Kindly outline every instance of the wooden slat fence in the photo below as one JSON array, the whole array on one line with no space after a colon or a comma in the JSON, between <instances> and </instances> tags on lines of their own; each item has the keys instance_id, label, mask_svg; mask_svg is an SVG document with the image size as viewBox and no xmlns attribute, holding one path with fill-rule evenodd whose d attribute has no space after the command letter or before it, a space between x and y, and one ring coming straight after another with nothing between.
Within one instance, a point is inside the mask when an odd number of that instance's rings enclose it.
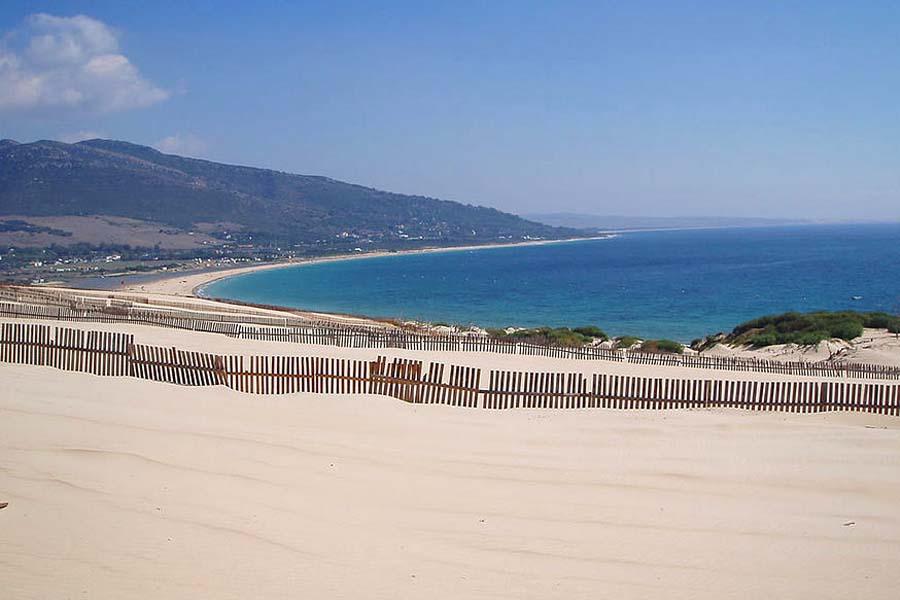
<instances>
[{"instance_id":1,"label":"wooden slat fence","mask_svg":"<svg viewBox=\"0 0 900 600\"><path fill-rule=\"evenodd\" d=\"M259 356L244 357L240 356L226 356L222 358L224 385L241 392L259 394L281 394L301 392L335 394L362 394L370 392L371 386L367 361L316 357L283 356L279 357Z\"/></svg>"},{"instance_id":2,"label":"wooden slat fence","mask_svg":"<svg viewBox=\"0 0 900 600\"><path fill-rule=\"evenodd\" d=\"M878 380L900 380L900 368L878 365L841 362L786 362L745 358L653 354L618 351L592 347L574 348L529 344L457 334L439 336L389 329L324 326L276 327L221 320L217 316L204 313L166 312L106 305L102 309L49 305L38 305L0 301L0 315L14 317L76 322L131 323L218 334L247 340L270 341L358 348L390 348L412 350L450 352L456 351L483 352L584 360L599 360L663 366L676 366L715 370Z\"/></svg>"},{"instance_id":3,"label":"wooden slat fence","mask_svg":"<svg viewBox=\"0 0 900 600\"><path fill-rule=\"evenodd\" d=\"M585 375L574 373L535 373L492 371L488 388L483 391L484 408L495 409L524 408L604 408L627 409L726 408L807 413L850 410L900 416L900 385L840 382L782 381L741 381L638 377L602 374Z\"/></svg>"},{"instance_id":4,"label":"wooden slat fence","mask_svg":"<svg viewBox=\"0 0 900 600\"><path fill-rule=\"evenodd\" d=\"M759 381L625 376L601 373L587 374L491 370L483 382L480 368L432 363L402 358L389 359L382 356L373 361L298 356L225 356L135 344L131 334L90 331L37 324L0 323L0 362L40 365L107 376L127 376L189 386L223 385L242 392L256 394L281 394L301 392L332 394L382 394L408 402L489 409L640 409L711 408L720 407L789 412L859 411L900 416L900 384L835 381Z\"/></svg>"},{"instance_id":5,"label":"wooden slat fence","mask_svg":"<svg viewBox=\"0 0 900 600\"><path fill-rule=\"evenodd\" d=\"M720 407L789 412L858 411L900 416L900 384L823 381L755 381L641 377L606 374L558 373L491 370L484 388L480 369L432 362L426 367L422 361L381 357L373 361L316 357L278 356L227 356L134 344L133 335L30 324L0 323L0 362L40 365L107 376L127 376L189 386L223 385L242 392L257 394L281 394L301 392L332 394L380 394L415 403L490 409L659 409Z\"/></svg>"},{"instance_id":6,"label":"wooden slat fence","mask_svg":"<svg viewBox=\"0 0 900 600\"><path fill-rule=\"evenodd\" d=\"M0 323L0 362L38 365L108 376L124 376L129 374L129 349L134 336L127 334L54 327L36 324Z\"/></svg>"},{"instance_id":7,"label":"wooden slat fence","mask_svg":"<svg viewBox=\"0 0 900 600\"><path fill-rule=\"evenodd\" d=\"M208 386L225 384L225 380L221 357L212 354L143 345L132 345L129 349L130 376L138 378L190 386Z\"/></svg>"},{"instance_id":8,"label":"wooden slat fence","mask_svg":"<svg viewBox=\"0 0 900 600\"><path fill-rule=\"evenodd\" d=\"M314 318L286 313L282 316L247 313L248 309L218 301L214 306L202 306L195 303L180 302L168 299L144 297L121 294L102 296L84 290L78 291L20 286L0 285L0 301L61 307L91 312L138 314L142 313L208 321L250 324L274 327L335 327L356 331L372 331L385 330L385 326L371 325L363 323L350 323L336 319Z\"/></svg>"}]
</instances>

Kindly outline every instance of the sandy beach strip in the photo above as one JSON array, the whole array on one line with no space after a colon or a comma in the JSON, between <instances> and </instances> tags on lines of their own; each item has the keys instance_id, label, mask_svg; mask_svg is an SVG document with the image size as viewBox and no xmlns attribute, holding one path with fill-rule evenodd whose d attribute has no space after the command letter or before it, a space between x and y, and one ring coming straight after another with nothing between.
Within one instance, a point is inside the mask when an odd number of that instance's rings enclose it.
<instances>
[{"instance_id":1,"label":"sandy beach strip","mask_svg":"<svg viewBox=\"0 0 900 600\"><path fill-rule=\"evenodd\" d=\"M5 364L0 366L0 499L10 504L0 512L0 581L8 598L497 598L894 598L900 583L900 514L900 420L864 414L804 415L717 410L660 412L607 411L480 411L409 405L388 398L303 395L257 397L221 388L195 388Z\"/></svg>"}]
</instances>

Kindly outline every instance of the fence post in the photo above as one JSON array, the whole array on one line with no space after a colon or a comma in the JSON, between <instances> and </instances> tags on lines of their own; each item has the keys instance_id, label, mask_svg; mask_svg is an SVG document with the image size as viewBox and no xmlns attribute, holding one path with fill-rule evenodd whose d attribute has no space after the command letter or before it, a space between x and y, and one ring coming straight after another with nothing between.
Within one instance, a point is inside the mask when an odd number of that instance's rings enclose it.
<instances>
[{"instance_id":1,"label":"fence post","mask_svg":"<svg viewBox=\"0 0 900 600\"><path fill-rule=\"evenodd\" d=\"M214 362L215 372L219 385L227 386L227 374L225 369L223 356L218 355L214 355Z\"/></svg>"}]
</instances>

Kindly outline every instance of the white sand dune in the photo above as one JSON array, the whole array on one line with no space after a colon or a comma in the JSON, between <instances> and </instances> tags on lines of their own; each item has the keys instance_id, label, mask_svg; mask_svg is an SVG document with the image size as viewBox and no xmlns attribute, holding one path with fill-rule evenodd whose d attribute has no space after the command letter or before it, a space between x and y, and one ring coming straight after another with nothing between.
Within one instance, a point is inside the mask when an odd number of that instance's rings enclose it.
<instances>
[{"instance_id":1,"label":"white sand dune","mask_svg":"<svg viewBox=\"0 0 900 600\"><path fill-rule=\"evenodd\" d=\"M900 572L900 419L850 414L803 415L733 411L481 411L438 406L414 406L383 397L249 396L223 388L189 388L125 378L106 378L3 363L0 367L0 501L10 502L0 513L0 595L4 598L240 598L897 598Z\"/></svg>"},{"instance_id":2,"label":"white sand dune","mask_svg":"<svg viewBox=\"0 0 900 600\"><path fill-rule=\"evenodd\" d=\"M851 341L836 339L822 342L815 346L799 346L795 344L782 344L756 349L748 347L732 347L719 344L703 353L712 356L728 356L783 361L798 361L815 362L832 360L888 366L900 366L900 335L890 333L886 330L870 329L866 328L861 336Z\"/></svg>"}]
</instances>

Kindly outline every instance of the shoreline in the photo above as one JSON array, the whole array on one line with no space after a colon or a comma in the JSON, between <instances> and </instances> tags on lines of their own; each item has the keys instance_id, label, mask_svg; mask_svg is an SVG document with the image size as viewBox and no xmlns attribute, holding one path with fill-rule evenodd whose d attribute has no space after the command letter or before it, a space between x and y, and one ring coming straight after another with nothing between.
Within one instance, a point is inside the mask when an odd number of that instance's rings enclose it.
<instances>
[{"instance_id":1,"label":"shoreline","mask_svg":"<svg viewBox=\"0 0 900 600\"><path fill-rule=\"evenodd\" d=\"M352 308L343 312L316 310L305 307L300 303L294 306L262 304L208 294L209 286L213 283L259 271L341 261L357 260L390 256L443 253L523 246L537 246L611 239L608 235L558 240L532 240L509 243L421 248L396 251L383 250L248 264L203 268L171 273L158 272L152 280L136 281L105 290L111 292L121 292L200 299L204 301L221 302L223 306L246 306L314 316L318 318L330 318L375 324L391 323L398 324L406 319L373 316ZM894 366L899 364L900 338L873 331L866 331L863 336L848 343L832 340L814 346L776 345L764 348L722 347L705 350L713 354L746 357L759 357L816 362L829 359L834 353L852 361ZM443 324L415 319L409 321L427 330L442 330ZM686 349L691 348L687 337L673 337ZM652 335L648 337L637 332L636 337L642 340L655 339ZM619 333L607 330L613 337ZM572 323L562 323L571 328ZM486 326L475 321L481 328Z\"/></svg>"},{"instance_id":2,"label":"shoreline","mask_svg":"<svg viewBox=\"0 0 900 600\"><path fill-rule=\"evenodd\" d=\"M441 247L432 247L394 251L379 250L347 255L329 255L316 257L225 268L211 271L196 272L192 271L183 273L186 278L191 278L190 290L185 293L185 286L175 286L175 292L168 289L164 292L155 286L162 284L168 288L167 283L179 278L180 274L167 275L159 274L159 279L155 278L142 284L131 284L118 288L112 288L108 291L140 291L152 293L164 293L210 299L210 297L202 295L203 288L218 281L251 273L256 271L341 261L394 256L490 249L558 244L615 238L623 234L709 230L753 228L749 226L701 226L695 227L645 228L603 230L593 236L554 240L533 240L517 242ZM796 226L800 224L762 226L765 227L785 227ZM288 310L308 310L304 308L283 307ZM818 223L809 223L808 225L821 225Z\"/></svg>"},{"instance_id":3,"label":"shoreline","mask_svg":"<svg viewBox=\"0 0 900 600\"><path fill-rule=\"evenodd\" d=\"M171 274L160 274L160 278L145 282L128 284L107 291L120 291L163 294L211 299L203 294L203 288L215 282L259 271L326 263L397 256L493 249L570 243L614 238L616 234L606 234L596 236L556 240L533 240L520 242L444 247L434 247L394 251L386 251L382 250L348 255L334 255L277 262L270 262L206 271L189 271ZM299 307L283 307L288 310L307 310Z\"/></svg>"}]
</instances>

